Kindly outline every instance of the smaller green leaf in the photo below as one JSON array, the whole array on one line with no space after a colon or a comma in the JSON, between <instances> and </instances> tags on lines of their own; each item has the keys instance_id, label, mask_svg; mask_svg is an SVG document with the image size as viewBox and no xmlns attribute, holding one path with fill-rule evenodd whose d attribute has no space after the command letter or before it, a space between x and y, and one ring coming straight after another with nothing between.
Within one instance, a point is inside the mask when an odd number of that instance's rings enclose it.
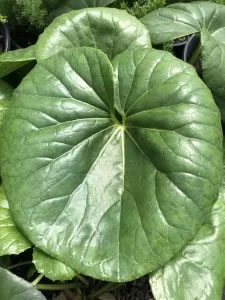
<instances>
[{"instance_id":1,"label":"smaller green leaf","mask_svg":"<svg viewBox=\"0 0 225 300\"><path fill-rule=\"evenodd\" d=\"M63 2L63 6L71 7L69 8L72 9L79 9L91 7L102 7L107 6L112 3L116 1L114 0L78 0L80 1L74 0L66 0ZM50 9L54 9L60 6L62 6L62 1L60 0L48 0L47 2L48 6Z\"/></svg>"},{"instance_id":2,"label":"smaller green leaf","mask_svg":"<svg viewBox=\"0 0 225 300\"><path fill-rule=\"evenodd\" d=\"M210 35L208 31L204 30L201 32L202 54L202 69L203 79L206 84L210 89L213 95L216 102L220 109L222 121L225 121L225 58L224 60L225 54L225 44L220 42Z\"/></svg>"},{"instance_id":3,"label":"smaller green leaf","mask_svg":"<svg viewBox=\"0 0 225 300\"><path fill-rule=\"evenodd\" d=\"M1 80L0 81L0 125L1 127L5 114L5 113L8 107L9 101L9 100L11 97L13 90L8 84Z\"/></svg>"},{"instance_id":4,"label":"smaller green leaf","mask_svg":"<svg viewBox=\"0 0 225 300\"><path fill-rule=\"evenodd\" d=\"M0 268L0 294L1 300L46 300L46 299L43 294L36 289L33 285L17 276L10 272L2 268Z\"/></svg>"},{"instance_id":5,"label":"smaller green leaf","mask_svg":"<svg viewBox=\"0 0 225 300\"><path fill-rule=\"evenodd\" d=\"M107 6L112 3L116 1L114 0L78 0L80 1L74 0L67 0L62 3L61 1L57 3L54 2L53 1L51 6L53 10L50 14L50 19L52 19L64 13L66 13L72 10L77 10L85 8L94 7L103 7Z\"/></svg>"},{"instance_id":6,"label":"smaller green leaf","mask_svg":"<svg viewBox=\"0 0 225 300\"><path fill-rule=\"evenodd\" d=\"M31 247L31 246L30 242L26 239L15 224L12 218L10 211L9 205L4 192L2 186L0 186L0 255L18 254L22 252Z\"/></svg>"},{"instance_id":7,"label":"smaller green leaf","mask_svg":"<svg viewBox=\"0 0 225 300\"><path fill-rule=\"evenodd\" d=\"M151 287L156 300L194 300L221 300L225 276L225 177L224 179L220 191L219 197L213 208L212 215L212 224L207 224L202 227L197 236L179 255L168 263L161 269L151 276L150 281Z\"/></svg>"},{"instance_id":8,"label":"smaller green leaf","mask_svg":"<svg viewBox=\"0 0 225 300\"><path fill-rule=\"evenodd\" d=\"M30 47L24 49L20 49L12 51L7 52L0 55L0 78L2 78L12 72L29 63L34 60L35 60L35 56L34 51L35 47L34 46L30 46Z\"/></svg>"},{"instance_id":9,"label":"smaller green leaf","mask_svg":"<svg viewBox=\"0 0 225 300\"><path fill-rule=\"evenodd\" d=\"M63 263L53 258L40 250L36 248L35 248L33 252L33 262L37 268L38 272L43 274L48 278L54 281L58 280L62 281L66 280L70 280L74 278L76 274L74 270L67 266Z\"/></svg>"},{"instance_id":10,"label":"smaller green leaf","mask_svg":"<svg viewBox=\"0 0 225 300\"><path fill-rule=\"evenodd\" d=\"M158 9L148 14L141 19L142 23L147 27L150 33L153 44L159 44L167 42L183 36L198 32L204 29L204 28L208 30L211 35L215 38L219 40L225 41L225 20L224 16L225 12L225 6L220 4L215 3L208 1L196 1L191 3L175 3L167 6L163 8Z\"/></svg>"}]
</instances>

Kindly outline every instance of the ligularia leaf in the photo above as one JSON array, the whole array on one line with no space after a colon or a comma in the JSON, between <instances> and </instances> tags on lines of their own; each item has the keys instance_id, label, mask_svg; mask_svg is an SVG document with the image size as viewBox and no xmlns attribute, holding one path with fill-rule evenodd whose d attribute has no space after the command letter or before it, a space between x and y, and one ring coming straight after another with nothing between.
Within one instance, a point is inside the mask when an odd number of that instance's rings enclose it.
<instances>
[{"instance_id":1,"label":"ligularia leaf","mask_svg":"<svg viewBox=\"0 0 225 300\"><path fill-rule=\"evenodd\" d=\"M177 3L169 5L163 8L160 8L148 14L141 19L142 23L147 27L150 33L153 44L158 44L170 41L183 36L188 35L199 32L204 29L208 31L210 35L221 42L225 42L225 6L217 3L201 1L201 2L196 1L192 3Z\"/></svg>"},{"instance_id":2,"label":"ligularia leaf","mask_svg":"<svg viewBox=\"0 0 225 300\"><path fill-rule=\"evenodd\" d=\"M22 82L15 92L3 126L2 175L5 188L16 223L25 236L38 248L76 271L96 278L113 281L129 281L155 270L177 254L197 233L217 198L222 172L222 137L219 112L208 89L198 77L194 69L166 52L149 49L123 52L111 63L106 54L99 50L84 47L62 52L39 63Z\"/></svg>"},{"instance_id":3,"label":"ligularia leaf","mask_svg":"<svg viewBox=\"0 0 225 300\"><path fill-rule=\"evenodd\" d=\"M201 33L201 59L203 80L212 92L215 100L220 109L222 119L225 123L225 75L225 61L224 57L225 49L225 6L211 2L194 2L192 3L183 3L173 4L163 8L154 11L142 18L142 22L146 25L150 33L153 44L158 44L167 42L174 39L195 33Z\"/></svg>"},{"instance_id":4,"label":"ligularia leaf","mask_svg":"<svg viewBox=\"0 0 225 300\"><path fill-rule=\"evenodd\" d=\"M121 10L110 8L88 8L76 11L72 11L57 18L46 28L44 32L39 38L36 45L21 50L11 51L0 55L0 78L5 76L11 72L32 61L40 61L62 51L76 47L86 46L100 49L104 52L111 58L128 49L149 48L151 44L149 33L143 24L134 17L130 15L126 12Z\"/></svg>"},{"instance_id":5,"label":"ligularia leaf","mask_svg":"<svg viewBox=\"0 0 225 300\"><path fill-rule=\"evenodd\" d=\"M10 272L0 267L0 283L1 299L4 300L46 300L46 299L33 285Z\"/></svg>"},{"instance_id":6,"label":"ligularia leaf","mask_svg":"<svg viewBox=\"0 0 225 300\"><path fill-rule=\"evenodd\" d=\"M25 238L21 232L17 227L12 218L8 202L5 196L2 185L1 187L0 185L0 255L3 256L3 255L18 254L22 252L31 247L31 245L29 241Z\"/></svg>"},{"instance_id":7,"label":"ligularia leaf","mask_svg":"<svg viewBox=\"0 0 225 300\"><path fill-rule=\"evenodd\" d=\"M75 276L76 275L75 271L61 262L57 260L50 257L50 256L36 248L35 248L33 252L33 262L39 273L43 274L48 278L54 281L58 280L62 281L67 280L72 280Z\"/></svg>"}]
</instances>

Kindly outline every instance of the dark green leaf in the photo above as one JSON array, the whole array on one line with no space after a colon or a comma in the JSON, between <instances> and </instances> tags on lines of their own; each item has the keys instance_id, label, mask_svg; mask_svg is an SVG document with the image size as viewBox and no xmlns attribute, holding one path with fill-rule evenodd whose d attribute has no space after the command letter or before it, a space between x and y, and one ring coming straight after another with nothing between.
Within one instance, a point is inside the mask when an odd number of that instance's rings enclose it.
<instances>
[{"instance_id":1,"label":"dark green leaf","mask_svg":"<svg viewBox=\"0 0 225 300\"><path fill-rule=\"evenodd\" d=\"M80 1L74 0L65 0L63 3L63 5L68 7L71 9L79 9L91 7L102 7L107 6L112 3L116 1L114 0L78 0ZM48 4L51 9L54 9L59 6L62 6L62 1L60 0L47 0Z\"/></svg>"},{"instance_id":2,"label":"dark green leaf","mask_svg":"<svg viewBox=\"0 0 225 300\"><path fill-rule=\"evenodd\" d=\"M133 50L133 49L151 47L151 43L148 31L143 24L134 17L130 15L125 11L112 8L91 8L75 11L73 11L56 18L40 37L37 43L37 49L36 54L39 61L66 49L74 47L80 47L84 46L93 47L101 50L107 54L111 58L128 49Z\"/></svg>"},{"instance_id":3,"label":"dark green leaf","mask_svg":"<svg viewBox=\"0 0 225 300\"><path fill-rule=\"evenodd\" d=\"M1 127L4 117L5 117L5 113L8 107L9 103L9 101L11 97L13 90L8 84L1 80L0 81L0 125Z\"/></svg>"},{"instance_id":4,"label":"dark green leaf","mask_svg":"<svg viewBox=\"0 0 225 300\"><path fill-rule=\"evenodd\" d=\"M121 10L110 8L89 8L84 10L73 11L63 15L55 19L39 38L36 45L23 49L8 52L0 55L0 78L5 76L13 71L30 62L36 60L40 61L55 54L68 49L85 46L97 48L103 51L111 58L128 49L151 48L151 43L149 33L143 24L134 17L130 15L126 12Z\"/></svg>"},{"instance_id":5,"label":"dark green leaf","mask_svg":"<svg viewBox=\"0 0 225 300\"><path fill-rule=\"evenodd\" d=\"M201 35L202 51L202 66L203 80L211 90L213 94L214 98L220 109L221 115L222 120L225 121L225 58L224 60L225 54L225 45L211 36L207 31L202 31Z\"/></svg>"},{"instance_id":6,"label":"dark green leaf","mask_svg":"<svg viewBox=\"0 0 225 300\"><path fill-rule=\"evenodd\" d=\"M116 1L114 0L78 0L80 1L74 0L67 0L62 3L61 1L57 3L56 2L56 1L53 2L51 7L53 10L50 15L50 19L51 19L64 13L66 13L72 10L77 10L85 8L94 7L103 7L107 6L112 3Z\"/></svg>"},{"instance_id":7,"label":"dark green leaf","mask_svg":"<svg viewBox=\"0 0 225 300\"><path fill-rule=\"evenodd\" d=\"M153 44L158 44L167 42L183 36L193 34L191 33L199 32L203 29L206 29L213 37L222 42L225 42L225 6L216 3L201 1L203 2L184 3L180 3L172 4L154 11L145 16L141 20L148 29L150 33Z\"/></svg>"},{"instance_id":8,"label":"dark green leaf","mask_svg":"<svg viewBox=\"0 0 225 300\"><path fill-rule=\"evenodd\" d=\"M29 241L25 238L21 232L17 227L14 222L13 218L12 218L8 202L5 196L2 186L0 186L0 255L18 254L22 252L31 247L31 245Z\"/></svg>"},{"instance_id":9,"label":"dark green leaf","mask_svg":"<svg viewBox=\"0 0 225 300\"><path fill-rule=\"evenodd\" d=\"M221 300L225 277L225 176L220 191L219 197L213 208L212 217L212 224L203 226L196 237L176 258L171 261L164 267L151 276L150 283L156 300L194 300Z\"/></svg>"},{"instance_id":10,"label":"dark green leaf","mask_svg":"<svg viewBox=\"0 0 225 300\"><path fill-rule=\"evenodd\" d=\"M2 173L4 184L16 222L27 237L41 250L79 272L96 278L114 281L127 281L141 276L154 270L173 257L195 236L217 198L222 171L222 137L219 113L210 92L198 77L194 69L166 52L147 49L141 49L137 51L127 51L117 57L113 63L114 71L108 57L102 52L92 48L78 48L73 51L63 52L39 63L24 80L15 93L3 127L3 146ZM114 102L121 115L122 122L116 119L114 108Z\"/></svg>"},{"instance_id":11,"label":"dark green leaf","mask_svg":"<svg viewBox=\"0 0 225 300\"><path fill-rule=\"evenodd\" d=\"M0 268L0 292L1 300L46 300L46 299L33 285L26 281L20 278L8 271L2 268Z\"/></svg>"}]
</instances>

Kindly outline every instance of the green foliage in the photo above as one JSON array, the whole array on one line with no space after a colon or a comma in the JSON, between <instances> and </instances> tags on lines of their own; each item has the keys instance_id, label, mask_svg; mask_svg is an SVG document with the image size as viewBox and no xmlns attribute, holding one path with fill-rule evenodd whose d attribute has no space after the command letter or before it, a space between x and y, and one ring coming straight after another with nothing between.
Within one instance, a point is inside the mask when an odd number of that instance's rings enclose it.
<instances>
[{"instance_id":1,"label":"green foliage","mask_svg":"<svg viewBox=\"0 0 225 300\"><path fill-rule=\"evenodd\" d=\"M27 20L29 24L39 29L44 28L46 24L46 18L48 14L48 12L44 5L42 0L16 0L16 4L18 7L18 11L21 13L17 16L26 20Z\"/></svg>"},{"instance_id":2,"label":"green foliage","mask_svg":"<svg viewBox=\"0 0 225 300\"><path fill-rule=\"evenodd\" d=\"M6 22L7 21L7 17L6 16L0 15L0 23L2 23L2 24Z\"/></svg>"},{"instance_id":3,"label":"green foliage","mask_svg":"<svg viewBox=\"0 0 225 300\"><path fill-rule=\"evenodd\" d=\"M44 5L42 0L13 0L5 1L7 0L2 0L1 2L0 13L2 16L7 16L7 18L11 25L21 24L26 26L30 25L38 29L39 29L43 28L46 24L46 19L48 12Z\"/></svg>"},{"instance_id":4,"label":"green foliage","mask_svg":"<svg viewBox=\"0 0 225 300\"><path fill-rule=\"evenodd\" d=\"M137 0L139 1L135 1L130 7L129 3L128 3L124 1L120 4L120 8L122 9L126 9L130 14L135 16L138 18L140 18L144 16L148 13L154 10L164 6L166 4L166 0Z\"/></svg>"}]
</instances>

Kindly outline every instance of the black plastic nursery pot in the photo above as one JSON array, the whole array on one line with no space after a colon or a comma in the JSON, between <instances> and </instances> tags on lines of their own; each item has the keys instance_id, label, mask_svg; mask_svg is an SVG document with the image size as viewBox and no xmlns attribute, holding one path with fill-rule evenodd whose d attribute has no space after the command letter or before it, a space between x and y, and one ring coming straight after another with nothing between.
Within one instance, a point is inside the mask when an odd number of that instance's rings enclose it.
<instances>
[{"instance_id":1,"label":"black plastic nursery pot","mask_svg":"<svg viewBox=\"0 0 225 300\"><path fill-rule=\"evenodd\" d=\"M178 39L173 42L173 51L176 56L186 62L188 62L198 47L200 42L200 38L198 34L191 34L193 35L186 36L182 38Z\"/></svg>"},{"instance_id":2,"label":"black plastic nursery pot","mask_svg":"<svg viewBox=\"0 0 225 300\"><path fill-rule=\"evenodd\" d=\"M11 46L11 37L9 28L7 24L2 24L0 27L0 52L6 52L10 50Z\"/></svg>"},{"instance_id":3,"label":"black plastic nursery pot","mask_svg":"<svg viewBox=\"0 0 225 300\"><path fill-rule=\"evenodd\" d=\"M198 47L199 47L200 39L199 35L195 34L194 34L190 36L186 42L186 45L185 43L183 52L182 56L182 59L186 62L188 62L191 58L195 52Z\"/></svg>"},{"instance_id":4,"label":"black plastic nursery pot","mask_svg":"<svg viewBox=\"0 0 225 300\"><path fill-rule=\"evenodd\" d=\"M200 36L197 34L191 34L193 35L186 36L173 42L173 52L176 57L180 59L193 65L195 68L199 76L202 77L201 61L200 50Z\"/></svg>"}]
</instances>

